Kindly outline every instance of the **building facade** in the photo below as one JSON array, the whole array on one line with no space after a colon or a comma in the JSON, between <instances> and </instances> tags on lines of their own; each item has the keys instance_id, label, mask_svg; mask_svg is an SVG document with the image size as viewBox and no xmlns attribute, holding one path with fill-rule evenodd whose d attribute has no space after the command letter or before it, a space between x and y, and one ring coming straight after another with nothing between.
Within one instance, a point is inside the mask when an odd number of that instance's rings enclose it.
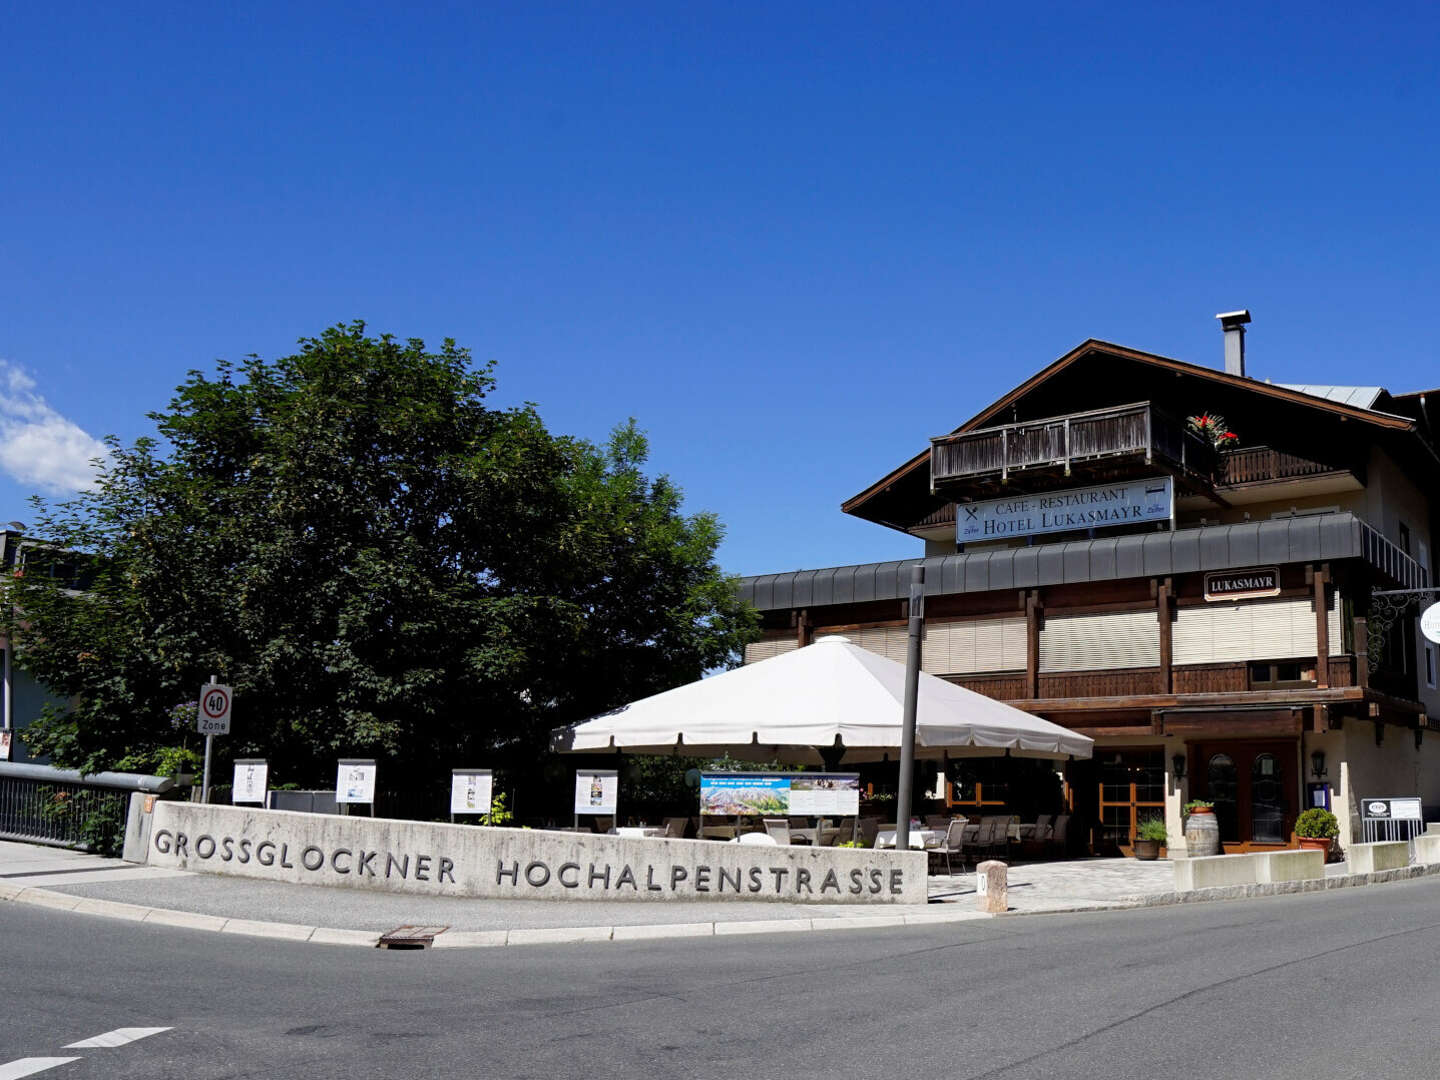
<instances>
[{"instance_id":1,"label":"building facade","mask_svg":"<svg viewBox=\"0 0 1440 1080\"><path fill-rule=\"evenodd\" d=\"M1058 795L1095 851L1128 851L1138 821L1164 814L1174 849L1182 845L1181 808L1190 798L1214 801L1226 852L1292 846L1295 818L1310 805L1330 806L1340 819L1342 843L1359 839L1362 798L1419 794L1427 805L1440 804L1438 650L1417 632L1416 612L1430 601L1440 484L1440 462L1427 393L1392 394L1381 388L1270 384L1244 375L1244 312L1226 317L1226 371L1091 340L1071 351L843 504L843 511L906 534L924 549L913 559L751 577L742 593L762 614L763 637L746 652L752 662L835 632L900 661L905 655L908 581L916 561L926 567L924 669L1095 738L1094 759L1068 763ZM1004 762L952 761L935 789L952 810L993 812L1020 799Z\"/></svg>"}]
</instances>

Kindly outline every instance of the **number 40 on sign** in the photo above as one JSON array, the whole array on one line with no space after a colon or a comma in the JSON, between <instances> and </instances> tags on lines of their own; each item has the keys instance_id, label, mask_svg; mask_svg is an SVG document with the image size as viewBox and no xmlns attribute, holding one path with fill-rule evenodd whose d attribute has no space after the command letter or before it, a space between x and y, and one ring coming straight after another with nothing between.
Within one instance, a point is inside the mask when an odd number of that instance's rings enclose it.
<instances>
[{"instance_id":1,"label":"number 40 on sign","mask_svg":"<svg viewBox=\"0 0 1440 1080\"><path fill-rule=\"evenodd\" d=\"M228 735L230 731L231 712L233 695L230 686L208 683L201 687L197 720L197 729L199 733L209 735Z\"/></svg>"}]
</instances>

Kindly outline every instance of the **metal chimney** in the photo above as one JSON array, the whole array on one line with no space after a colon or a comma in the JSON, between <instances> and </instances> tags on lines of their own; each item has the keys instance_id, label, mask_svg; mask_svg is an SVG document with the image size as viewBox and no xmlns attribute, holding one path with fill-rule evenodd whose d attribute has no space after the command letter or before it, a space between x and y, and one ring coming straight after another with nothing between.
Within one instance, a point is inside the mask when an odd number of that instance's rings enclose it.
<instances>
[{"instance_id":1,"label":"metal chimney","mask_svg":"<svg viewBox=\"0 0 1440 1080\"><path fill-rule=\"evenodd\" d=\"M1242 310L1218 314L1214 316L1221 321L1225 339L1224 351L1225 355L1225 369L1228 374L1245 377L1245 349L1244 345L1245 325L1251 322L1250 311Z\"/></svg>"}]
</instances>

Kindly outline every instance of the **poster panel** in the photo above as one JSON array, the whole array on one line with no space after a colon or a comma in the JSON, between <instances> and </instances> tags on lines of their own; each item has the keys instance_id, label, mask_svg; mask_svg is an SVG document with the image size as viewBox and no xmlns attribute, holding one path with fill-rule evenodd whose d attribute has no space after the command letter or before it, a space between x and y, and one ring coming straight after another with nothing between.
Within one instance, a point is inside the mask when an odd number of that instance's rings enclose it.
<instances>
[{"instance_id":1,"label":"poster panel","mask_svg":"<svg viewBox=\"0 0 1440 1080\"><path fill-rule=\"evenodd\" d=\"M452 815L489 815L492 807L493 773L488 769L452 770L452 786L450 808Z\"/></svg>"},{"instance_id":2,"label":"poster panel","mask_svg":"<svg viewBox=\"0 0 1440 1080\"><path fill-rule=\"evenodd\" d=\"M337 779L336 804L374 804L377 766L375 760L349 759L339 761Z\"/></svg>"},{"instance_id":3,"label":"poster panel","mask_svg":"<svg viewBox=\"0 0 1440 1080\"><path fill-rule=\"evenodd\" d=\"M12 747L12 729L0 729L0 761L8 761L11 759Z\"/></svg>"},{"instance_id":4,"label":"poster panel","mask_svg":"<svg viewBox=\"0 0 1440 1080\"><path fill-rule=\"evenodd\" d=\"M618 773L613 770L576 770L574 813L578 815L615 815L618 803Z\"/></svg>"},{"instance_id":5,"label":"poster panel","mask_svg":"<svg viewBox=\"0 0 1440 1080\"><path fill-rule=\"evenodd\" d=\"M702 815L723 815L782 816L790 813L790 776L752 773L701 773L700 806Z\"/></svg>"},{"instance_id":6,"label":"poster panel","mask_svg":"<svg viewBox=\"0 0 1440 1080\"><path fill-rule=\"evenodd\" d=\"M859 815L860 788L859 774L805 773L792 775L789 779L790 787L789 814L817 817L854 816Z\"/></svg>"},{"instance_id":7,"label":"poster panel","mask_svg":"<svg viewBox=\"0 0 1440 1080\"><path fill-rule=\"evenodd\" d=\"M264 759L238 759L233 762L234 769L232 785L232 804L265 804L268 787L268 762Z\"/></svg>"}]
</instances>

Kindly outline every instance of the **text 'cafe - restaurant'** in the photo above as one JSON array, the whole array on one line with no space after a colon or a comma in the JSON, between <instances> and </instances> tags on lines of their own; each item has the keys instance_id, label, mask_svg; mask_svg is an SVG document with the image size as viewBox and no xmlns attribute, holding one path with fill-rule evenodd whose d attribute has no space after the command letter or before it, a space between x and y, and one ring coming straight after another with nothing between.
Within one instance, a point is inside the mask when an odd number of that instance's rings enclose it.
<instances>
[{"instance_id":1,"label":"text 'cafe - restaurant'","mask_svg":"<svg viewBox=\"0 0 1440 1080\"><path fill-rule=\"evenodd\" d=\"M1138 822L1164 815L1174 855L1183 841L1181 807L1193 798L1213 801L1226 852L1293 847L1295 819L1306 807L1328 807L1339 817L1341 846L1361 839L1362 799L1416 795L1427 808L1440 805L1440 658L1417 624L1430 602L1440 469L1432 391L1271 382L1246 375L1244 337L1248 312L1223 316L1225 368L1210 368L1091 339L1067 353L842 504L842 511L907 535L917 550L897 561L760 575L742 581L742 596L761 612L763 636L746 651L750 663L838 634L869 650L904 661L909 573L918 560L925 565L923 669L1095 739L1094 757L1062 768L1002 757L956 759L916 786L935 795L934 812L980 814L1069 812L1077 850L1129 852Z\"/></svg>"}]
</instances>

